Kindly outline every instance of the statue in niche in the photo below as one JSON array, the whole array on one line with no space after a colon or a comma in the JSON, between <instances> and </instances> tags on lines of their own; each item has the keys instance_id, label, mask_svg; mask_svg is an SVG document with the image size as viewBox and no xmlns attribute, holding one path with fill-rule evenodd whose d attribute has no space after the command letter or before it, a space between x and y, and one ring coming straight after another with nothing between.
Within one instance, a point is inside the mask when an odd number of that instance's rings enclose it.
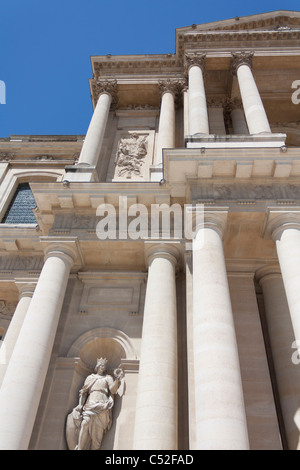
<instances>
[{"instance_id":1,"label":"statue in niche","mask_svg":"<svg viewBox=\"0 0 300 470\"><path fill-rule=\"evenodd\" d=\"M129 137L125 137L120 140L119 147L117 153L116 165L117 169L117 176L121 177L126 176L127 179L131 179L132 175L141 176L141 170L144 163L144 159L147 154L147 136L142 136L136 133L132 133Z\"/></svg>"},{"instance_id":2,"label":"statue in niche","mask_svg":"<svg viewBox=\"0 0 300 470\"><path fill-rule=\"evenodd\" d=\"M124 375L121 368L115 369L113 373L114 377L106 372L107 358L101 358L96 361L95 372L87 377L82 388L79 392L79 403L67 417L66 433L69 450L99 450L105 433L111 428L112 422L112 409L114 405L114 396L120 387L121 381Z\"/></svg>"}]
</instances>

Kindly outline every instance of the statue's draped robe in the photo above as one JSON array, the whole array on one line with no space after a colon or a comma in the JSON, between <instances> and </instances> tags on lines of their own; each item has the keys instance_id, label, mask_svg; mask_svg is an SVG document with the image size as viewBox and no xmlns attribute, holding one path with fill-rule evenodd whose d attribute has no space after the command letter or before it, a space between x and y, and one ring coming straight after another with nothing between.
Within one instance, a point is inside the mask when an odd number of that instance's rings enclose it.
<instances>
[{"instance_id":1,"label":"statue's draped robe","mask_svg":"<svg viewBox=\"0 0 300 470\"><path fill-rule=\"evenodd\" d=\"M87 377L83 386L80 391L80 395L88 395L81 414L75 407L67 418L67 428L66 432L68 445L69 449L76 449L81 425L83 420L88 423L88 430L91 440L89 448L80 450L96 450L100 449L101 444L104 434L111 428L112 422L112 409L114 401L110 391L114 383L113 378L109 375L101 376L97 374L92 374Z\"/></svg>"}]
</instances>

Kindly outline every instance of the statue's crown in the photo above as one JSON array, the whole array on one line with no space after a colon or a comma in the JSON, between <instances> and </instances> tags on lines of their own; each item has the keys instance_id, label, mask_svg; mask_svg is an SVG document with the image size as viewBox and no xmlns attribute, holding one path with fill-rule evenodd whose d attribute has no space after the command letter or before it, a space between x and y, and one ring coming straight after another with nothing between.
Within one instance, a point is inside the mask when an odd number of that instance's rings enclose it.
<instances>
[{"instance_id":1,"label":"statue's crown","mask_svg":"<svg viewBox=\"0 0 300 470\"><path fill-rule=\"evenodd\" d=\"M106 366L108 362L109 361L105 358L101 358L103 357L99 358L98 357L96 364L95 370L96 370L100 367L99 366L103 365L102 366L106 367Z\"/></svg>"}]
</instances>

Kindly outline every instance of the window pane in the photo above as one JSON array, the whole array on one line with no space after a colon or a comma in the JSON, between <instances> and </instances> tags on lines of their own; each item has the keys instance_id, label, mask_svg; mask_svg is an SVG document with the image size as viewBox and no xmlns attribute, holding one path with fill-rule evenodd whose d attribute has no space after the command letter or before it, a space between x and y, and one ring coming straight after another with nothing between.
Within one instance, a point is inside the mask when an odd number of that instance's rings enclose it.
<instances>
[{"instance_id":1,"label":"window pane","mask_svg":"<svg viewBox=\"0 0 300 470\"><path fill-rule=\"evenodd\" d=\"M34 215L33 210L36 206L36 204L32 192L30 188L29 183L23 183L19 185L15 194L1 223L9 223L13 224L20 223L37 223Z\"/></svg>"}]
</instances>

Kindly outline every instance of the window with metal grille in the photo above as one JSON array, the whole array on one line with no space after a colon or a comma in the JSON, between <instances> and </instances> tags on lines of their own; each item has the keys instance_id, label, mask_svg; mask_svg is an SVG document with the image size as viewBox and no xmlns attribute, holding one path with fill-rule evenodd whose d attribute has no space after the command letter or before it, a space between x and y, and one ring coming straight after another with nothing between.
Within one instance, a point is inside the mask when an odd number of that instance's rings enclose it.
<instances>
[{"instance_id":1,"label":"window with metal grille","mask_svg":"<svg viewBox=\"0 0 300 470\"><path fill-rule=\"evenodd\" d=\"M23 224L37 223L36 219L34 215L33 210L36 206L33 194L30 188L29 183L23 183L19 184L15 194L2 220L2 223L11 224Z\"/></svg>"}]
</instances>

